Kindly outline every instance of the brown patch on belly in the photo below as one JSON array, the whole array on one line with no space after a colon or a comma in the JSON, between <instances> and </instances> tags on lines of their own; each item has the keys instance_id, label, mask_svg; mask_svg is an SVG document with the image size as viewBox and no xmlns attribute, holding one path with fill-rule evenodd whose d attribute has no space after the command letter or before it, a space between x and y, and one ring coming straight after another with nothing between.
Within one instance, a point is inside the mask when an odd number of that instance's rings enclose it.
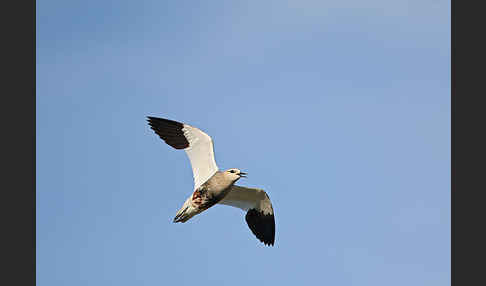
<instances>
[{"instance_id":1,"label":"brown patch on belly","mask_svg":"<svg viewBox=\"0 0 486 286\"><path fill-rule=\"evenodd\" d=\"M202 198L202 203L200 207L201 209L205 210L215 205L221 198L212 196L204 196L204 198Z\"/></svg>"},{"instance_id":2,"label":"brown patch on belly","mask_svg":"<svg viewBox=\"0 0 486 286\"><path fill-rule=\"evenodd\" d=\"M202 189L198 189L193 192L192 197L192 202L194 206L198 208L199 211L203 211L213 206L219 202L224 196L221 195L217 196L213 195L209 191L203 188Z\"/></svg>"},{"instance_id":3,"label":"brown patch on belly","mask_svg":"<svg viewBox=\"0 0 486 286\"><path fill-rule=\"evenodd\" d=\"M199 208L202 203L202 195L200 191L198 190L194 191L194 192L192 196L192 202Z\"/></svg>"}]
</instances>

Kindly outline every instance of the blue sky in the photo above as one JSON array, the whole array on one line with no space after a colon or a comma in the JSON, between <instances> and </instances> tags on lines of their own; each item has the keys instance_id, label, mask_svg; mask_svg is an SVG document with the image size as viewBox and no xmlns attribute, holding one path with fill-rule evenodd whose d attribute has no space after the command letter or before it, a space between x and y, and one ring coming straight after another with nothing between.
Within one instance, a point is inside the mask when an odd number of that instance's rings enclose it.
<instances>
[{"instance_id":1,"label":"blue sky","mask_svg":"<svg viewBox=\"0 0 486 286\"><path fill-rule=\"evenodd\" d=\"M37 2L36 80L37 200L37 285L303 285L450 285L450 1L442 1L166 1L43 1ZM239 180L240 185L265 188L274 204L277 234L274 248L262 245L247 228L242 210L217 205L184 224L173 224L171 220L193 188L191 168L184 152L170 148L152 132L144 119L148 114L193 124L213 136L217 164L222 169L235 167L250 173L247 179Z\"/></svg>"}]
</instances>

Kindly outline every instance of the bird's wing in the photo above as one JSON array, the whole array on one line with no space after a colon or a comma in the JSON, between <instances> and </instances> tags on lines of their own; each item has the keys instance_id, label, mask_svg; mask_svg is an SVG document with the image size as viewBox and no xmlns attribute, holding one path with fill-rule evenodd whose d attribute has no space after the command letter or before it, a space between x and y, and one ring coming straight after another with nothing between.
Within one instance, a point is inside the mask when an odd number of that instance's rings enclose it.
<instances>
[{"instance_id":1,"label":"bird's wing","mask_svg":"<svg viewBox=\"0 0 486 286\"><path fill-rule=\"evenodd\" d=\"M247 212L245 219L250 229L257 238L266 245L274 245L275 235L275 227L274 214L272 204L266 192L261 189L249 188L233 185L228 194L218 203L239 208Z\"/></svg>"},{"instance_id":2,"label":"bird's wing","mask_svg":"<svg viewBox=\"0 0 486 286\"><path fill-rule=\"evenodd\" d=\"M148 116L148 120L149 124L156 134L169 145L176 149L184 149L188 155L192 168L194 180L195 188L196 189L204 183L219 170L215 161L213 143L211 137L199 129L183 123L166 119Z\"/></svg>"}]
</instances>

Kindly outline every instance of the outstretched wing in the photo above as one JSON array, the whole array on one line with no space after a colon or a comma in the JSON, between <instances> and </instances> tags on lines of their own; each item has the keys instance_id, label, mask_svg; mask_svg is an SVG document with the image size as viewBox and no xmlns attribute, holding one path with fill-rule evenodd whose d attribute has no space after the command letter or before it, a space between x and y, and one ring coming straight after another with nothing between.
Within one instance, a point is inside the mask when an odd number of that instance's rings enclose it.
<instances>
[{"instance_id":1,"label":"outstretched wing","mask_svg":"<svg viewBox=\"0 0 486 286\"><path fill-rule=\"evenodd\" d=\"M169 145L176 149L184 149L188 155L192 168L194 180L195 188L196 189L204 183L219 170L215 161L213 143L211 137L199 129L183 123L166 119L148 116L148 120L149 124L156 134Z\"/></svg>"},{"instance_id":2,"label":"outstretched wing","mask_svg":"<svg viewBox=\"0 0 486 286\"><path fill-rule=\"evenodd\" d=\"M274 245L275 235L275 225L273 208L270 199L264 190L260 189L249 188L233 185L230 191L219 203L239 208L247 212L245 219L250 229L257 238L266 245Z\"/></svg>"}]
</instances>

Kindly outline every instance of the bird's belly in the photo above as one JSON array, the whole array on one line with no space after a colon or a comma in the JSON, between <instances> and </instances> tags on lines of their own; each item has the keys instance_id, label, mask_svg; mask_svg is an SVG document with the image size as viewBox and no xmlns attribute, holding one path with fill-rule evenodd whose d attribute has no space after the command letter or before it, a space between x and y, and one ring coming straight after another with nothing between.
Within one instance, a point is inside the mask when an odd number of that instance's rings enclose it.
<instances>
[{"instance_id":1,"label":"bird's belly","mask_svg":"<svg viewBox=\"0 0 486 286\"><path fill-rule=\"evenodd\" d=\"M229 186L229 187L219 192L212 192L208 190L199 190L199 189L193 192L192 199L192 204L200 210L198 211L203 211L213 206L223 199L229 192L231 188L231 186Z\"/></svg>"}]
</instances>

